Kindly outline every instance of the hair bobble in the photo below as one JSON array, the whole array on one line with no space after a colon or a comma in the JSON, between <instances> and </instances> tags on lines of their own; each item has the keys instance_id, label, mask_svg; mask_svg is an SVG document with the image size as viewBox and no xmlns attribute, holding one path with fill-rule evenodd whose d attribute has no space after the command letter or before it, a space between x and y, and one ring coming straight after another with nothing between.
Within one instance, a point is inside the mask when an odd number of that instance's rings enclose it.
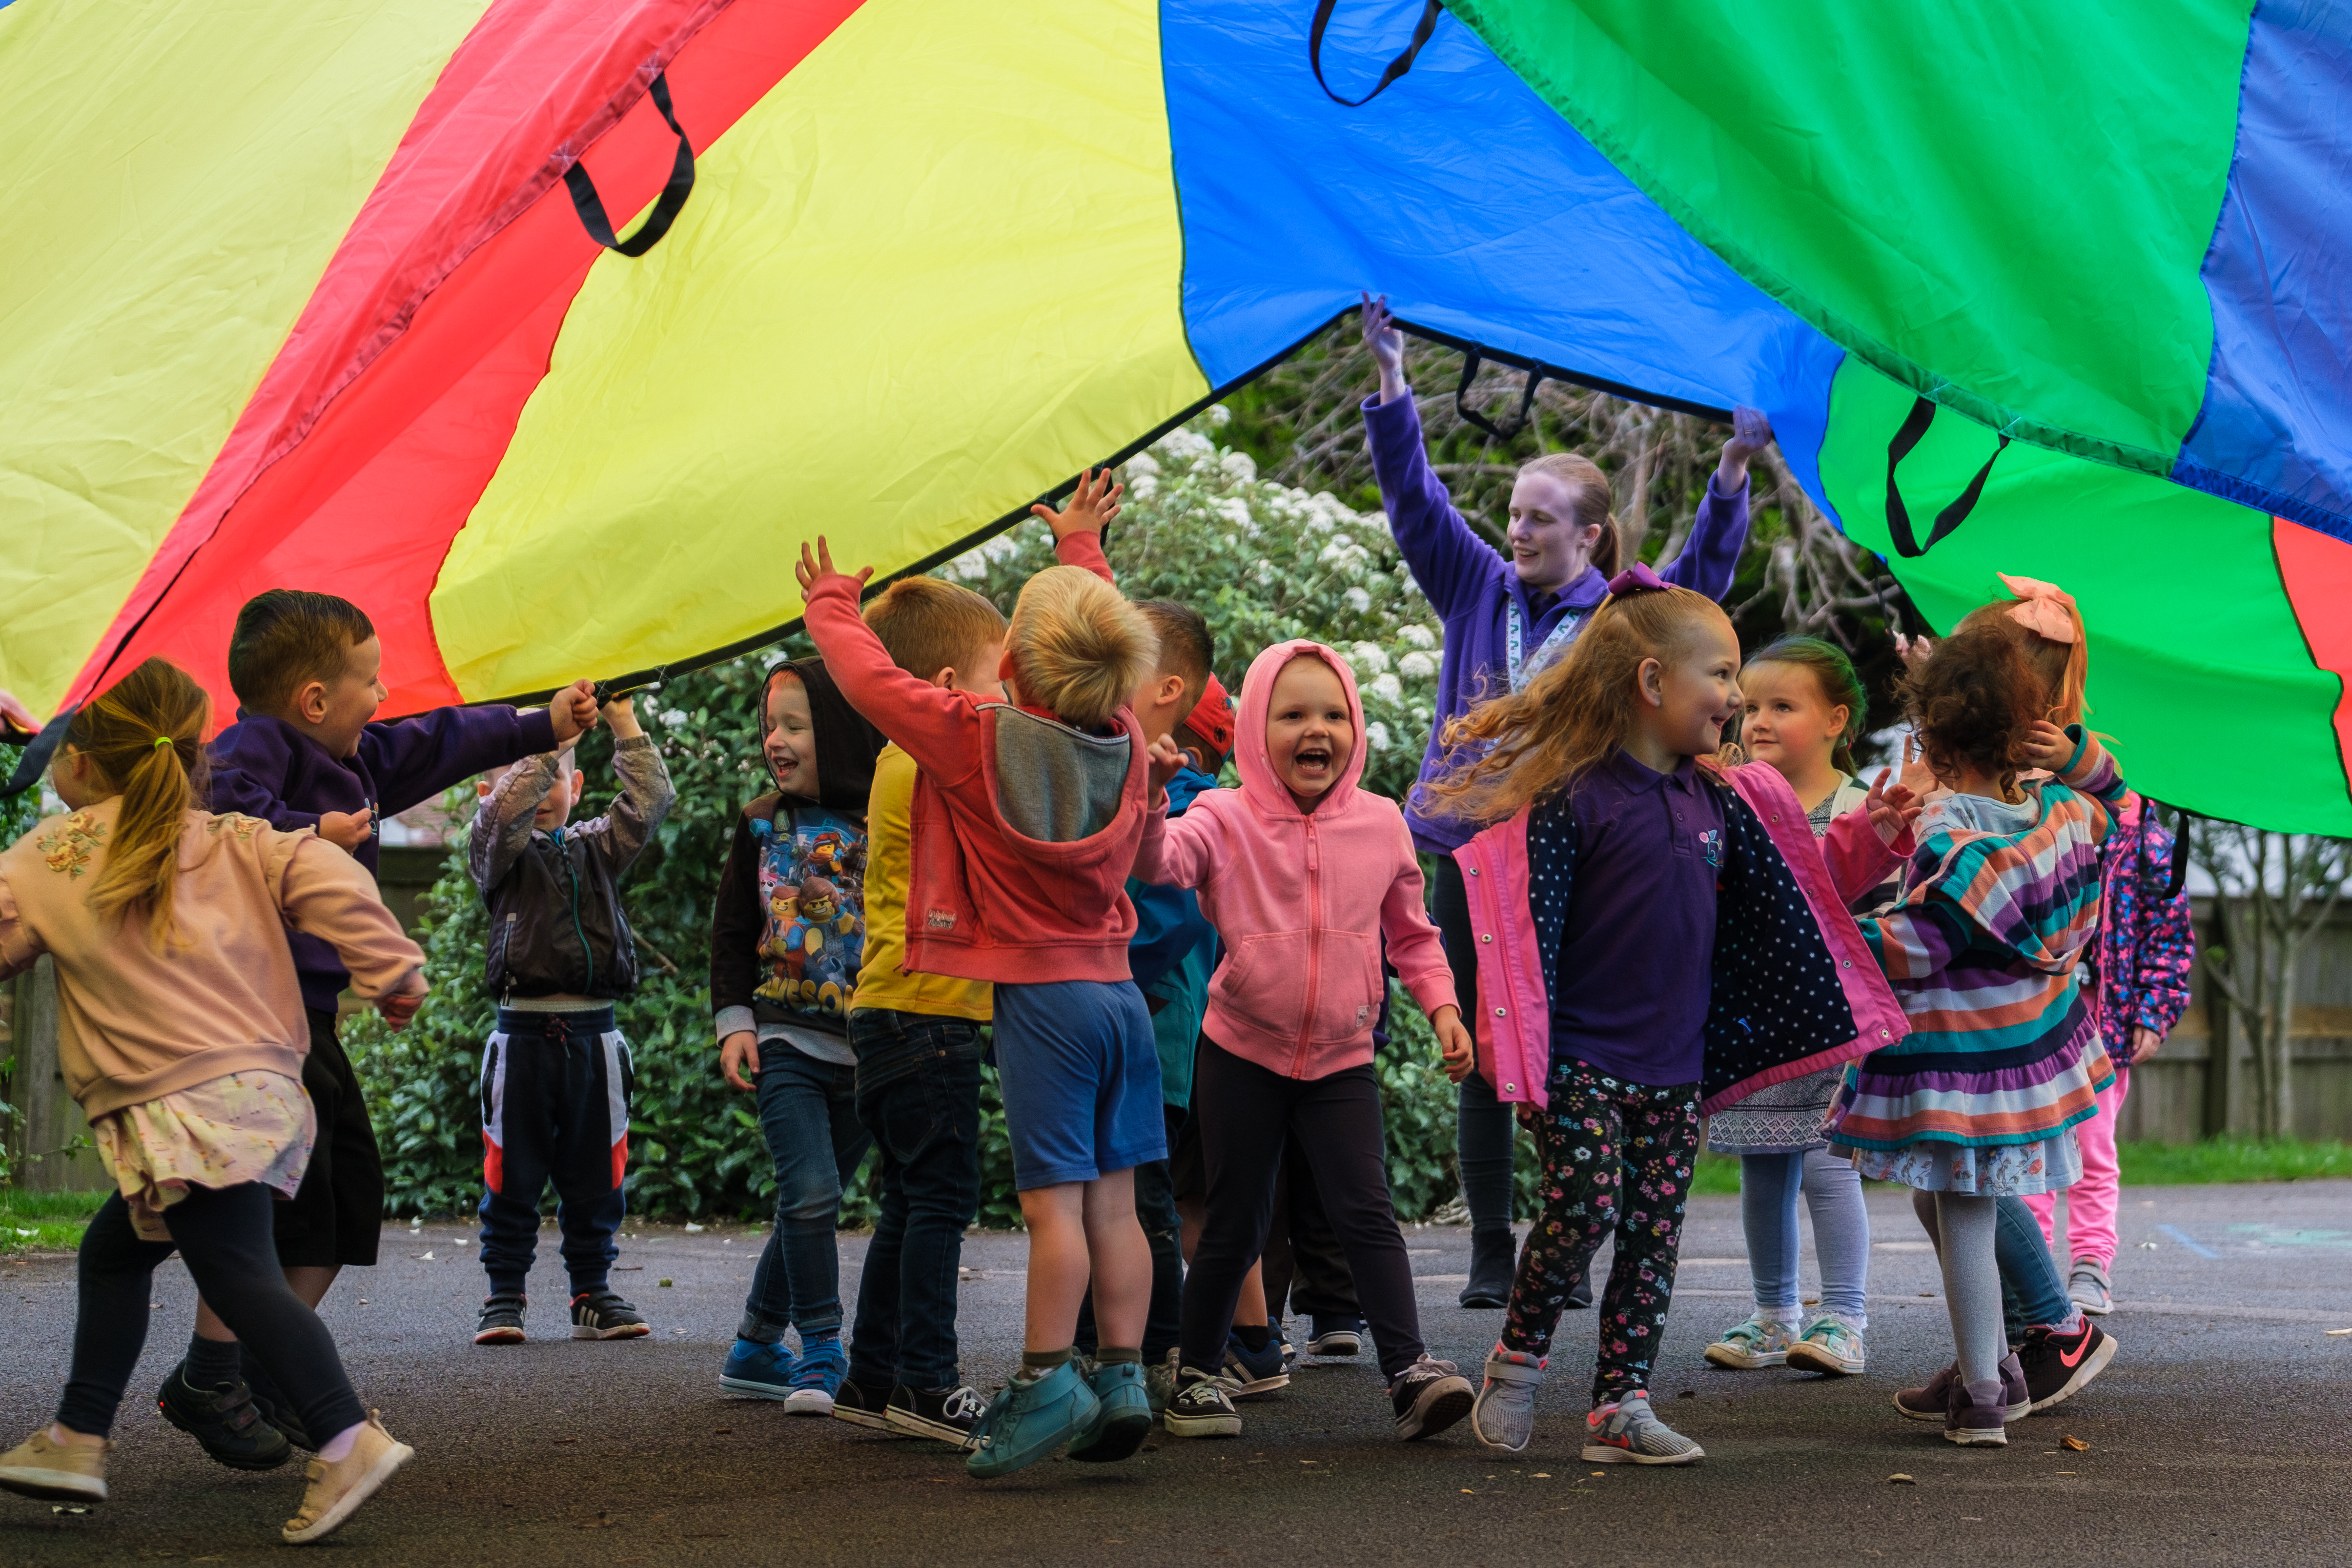
<instances>
[{"instance_id":1,"label":"hair bobble","mask_svg":"<svg viewBox=\"0 0 2352 1568\"><path fill-rule=\"evenodd\" d=\"M1668 591L1669 586L1647 564L1637 561L1608 580L1607 591L1612 597L1622 598L1643 592Z\"/></svg>"},{"instance_id":2,"label":"hair bobble","mask_svg":"<svg viewBox=\"0 0 2352 1568\"><path fill-rule=\"evenodd\" d=\"M171 737L159 736L153 738L153 746L157 747L172 747L176 744Z\"/></svg>"}]
</instances>

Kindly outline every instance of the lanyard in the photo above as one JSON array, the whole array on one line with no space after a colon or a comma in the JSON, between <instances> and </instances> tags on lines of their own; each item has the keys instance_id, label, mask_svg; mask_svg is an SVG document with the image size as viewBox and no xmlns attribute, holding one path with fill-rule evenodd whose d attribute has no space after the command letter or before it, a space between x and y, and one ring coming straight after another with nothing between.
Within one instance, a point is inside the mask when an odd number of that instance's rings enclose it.
<instances>
[{"instance_id":1,"label":"lanyard","mask_svg":"<svg viewBox=\"0 0 2352 1568\"><path fill-rule=\"evenodd\" d=\"M1548 667L1577 633L1581 619L1571 609L1537 649L1531 661L1523 656L1526 632L1523 611L1517 599L1507 599L1507 669L1510 690L1515 694L1524 689L1529 680Z\"/></svg>"}]
</instances>

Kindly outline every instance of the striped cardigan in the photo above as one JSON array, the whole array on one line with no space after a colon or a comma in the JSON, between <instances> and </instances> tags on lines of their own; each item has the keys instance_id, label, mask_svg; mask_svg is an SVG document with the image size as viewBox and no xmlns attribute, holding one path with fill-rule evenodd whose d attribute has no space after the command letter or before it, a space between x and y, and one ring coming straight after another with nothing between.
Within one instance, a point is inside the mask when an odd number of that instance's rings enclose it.
<instances>
[{"instance_id":1,"label":"striped cardigan","mask_svg":"<svg viewBox=\"0 0 2352 1568\"><path fill-rule=\"evenodd\" d=\"M1859 1061L1841 1096L1832 1139L1841 1147L1886 1151L1928 1141L1979 1146L2036 1144L2095 1113L2095 1094L2114 1078L2097 1031L2084 962L2101 921L2102 844L2126 792L2113 761L2078 729L2076 758L2059 779L2024 786L2039 806L2031 827L2014 833L1978 831L1927 816L1896 904L1857 922L1909 1019L1908 1036Z\"/></svg>"}]
</instances>

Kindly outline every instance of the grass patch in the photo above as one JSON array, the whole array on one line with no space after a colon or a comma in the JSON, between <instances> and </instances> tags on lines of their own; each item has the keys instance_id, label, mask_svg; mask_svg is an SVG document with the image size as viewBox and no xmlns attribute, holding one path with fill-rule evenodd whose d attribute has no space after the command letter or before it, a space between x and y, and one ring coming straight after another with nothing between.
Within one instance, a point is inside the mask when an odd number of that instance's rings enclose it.
<instances>
[{"instance_id":1,"label":"grass patch","mask_svg":"<svg viewBox=\"0 0 2352 1568\"><path fill-rule=\"evenodd\" d=\"M2229 1137L2186 1145L2125 1142L2117 1145L2121 1182L2126 1186L2182 1185L2291 1181L2302 1179L2352 1178L2352 1145L2342 1141L2265 1140Z\"/></svg>"},{"instance_id":2,"label":"grass patch","mask_svg":"<svg viewBox=\"0 0 2352 1568\"><path fill-rule=\"evenodd\" d=\"M72 1250L78 1248L86 1225L110 1194L32 1192L13 1188L0 1188L0 1253L23 1250Z\"/></svg>"}]
</instances>

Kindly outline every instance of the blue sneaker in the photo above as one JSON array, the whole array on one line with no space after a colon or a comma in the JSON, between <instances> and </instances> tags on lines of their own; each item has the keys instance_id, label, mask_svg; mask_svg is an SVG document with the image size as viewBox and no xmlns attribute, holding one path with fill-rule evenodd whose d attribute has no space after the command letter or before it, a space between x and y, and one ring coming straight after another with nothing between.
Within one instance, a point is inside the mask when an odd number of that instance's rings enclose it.
<instances>
[{"instance_id":1,"label":"blue sneaker","mask_svg":"<svg viewBox=\"0 0 2352 1568\"><path fill-rule=\"evenodd\" d=\"M796 1362L790 1349L781 1343L766 1344L737 1338L727 1358L720 1379L723 1389L749 1396L783 1401L790 1397Z\"/></svg>"},{"instance_id":2,"label":"blue sneaker","mask_svg":"<svg viewBox=\"0 0 2352 1568\"><path fill-rule=\"evenodd\" d=\"M1290 1378L1280 1341L1270 1334L1264 1349L1254 1352L1247 1348L1237 1334L1229 1334L1223 1366L1223 1376L1233 1385L1228 1392L1236 1400L1261 1396L1287 1385Z\"/></svg>"},{"instance_id":3,"label":"blue sneaker","mask_svg":"<svg viewBox=\"0 0 2352 1568\"><path fill-rule=\"evenodd\" d=\"M826 1416L834 1412L835 1400L849 1366L837 1333L820 1336L803 1333L802 1353L792 1375L790 1393L785 1400L786 1414Z\"/></svg>"},{"instance_id":4,"label":"blue sneaker","mask_svg":"<svg viewBox=\"0 0 2352 1568\"><path fill-rule=\"evenodd\" d=\"M1082 1435L1071 1441L1066 1458L1078 1462L1112 1462L1132 1457L1152 1429L1154 1421L1144 1369L1139 1362L1100 1365L1088 1384L1098 1403L1097 1413Z\"/></svg>"},{"instance_id":5,"label":"blue sneaker","mask_svg":"<svg viewBox=\"0 0 2352 1568\"><path fill-rule=\"evenodd\" d=\"M973 1431L967 1472L977 1479L991 1479L1010 1473L1047 1456L1054 1448L1087 1431L1096 1417L1100 1403L1072 1366L1065 1363L1036 1381L1014 1378L993 1400Z\"/></svg>"}]
</instances>

